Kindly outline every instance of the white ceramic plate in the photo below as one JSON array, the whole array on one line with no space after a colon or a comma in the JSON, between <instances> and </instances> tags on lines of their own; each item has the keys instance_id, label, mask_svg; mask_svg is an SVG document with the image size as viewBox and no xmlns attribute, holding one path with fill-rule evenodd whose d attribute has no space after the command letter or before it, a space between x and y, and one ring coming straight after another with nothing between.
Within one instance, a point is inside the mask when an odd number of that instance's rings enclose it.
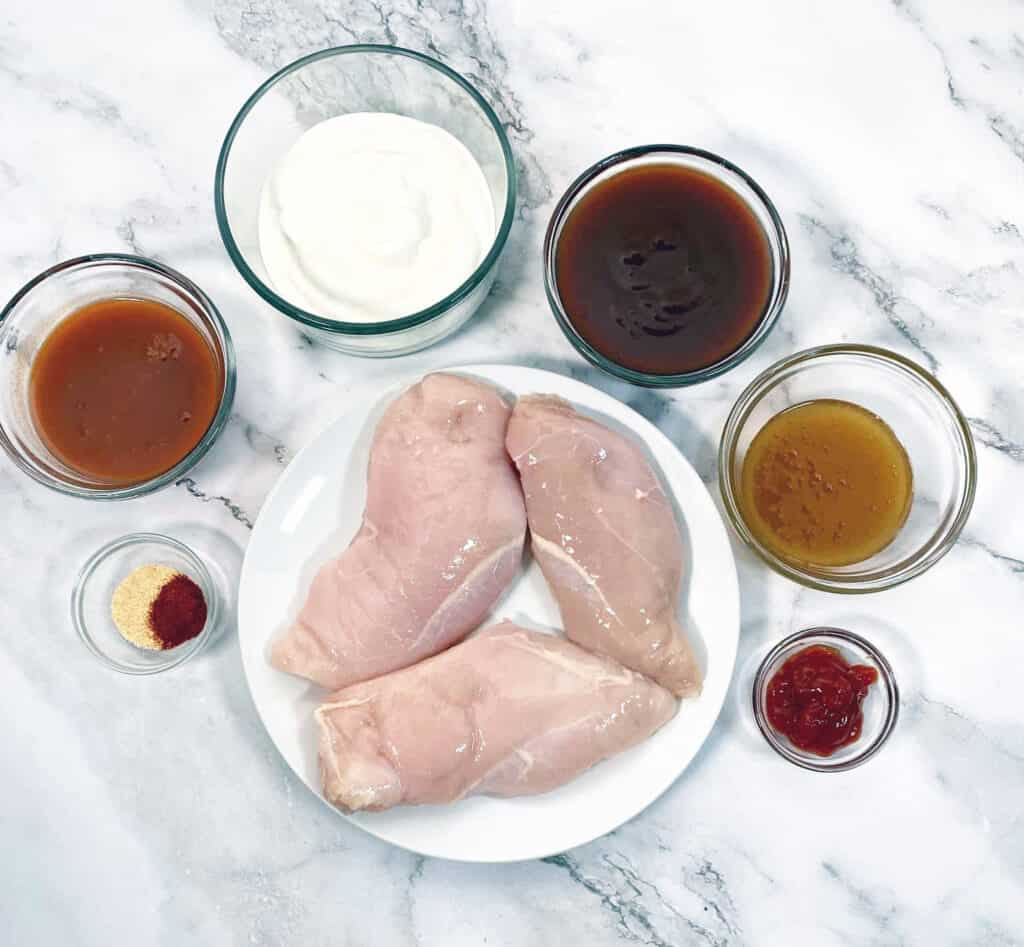
<instances>
[{"instance_id":1,"label":"white ceramic plate","mask_svg":"<svg viewBox=\"0 0 1024 947\"><path fill-rule=\"evenodd\" d=\"M734 664L740 617L735 565L725 528L708 493L695 471L663 434L624 404L582 383L547 371L511 366L466 366L454 370L483 378L514 394L554 393L607 422L629 429L647 448L676 502L687 552L688 576L679 607L705 661L706 675L702 696L682 702L678 715L645 743L597 766L563 788L541 796L506 799L475 797L447 806L402 807L386 812L342 816L380 839L425 855L477 862L499 862L541 857L573 848L609 832L643 810L672 784L698 751L711 730L724 699ZM268 643L286 627L299 608L313 574L326 557L343 550L359 527L365 499L365 475L371 434L386 404L417 377L404 384L368 392L293 459L263 506L246 553L239 589L239 637L244 668L256 707L272 740L298 778L320 795L311 710L325 693L317 687L271 668L266 659ZM535 628L558 628L559 614L538 567L533 562L495 609L493 620L508 617Z\"/></svg>"}]
</instances>

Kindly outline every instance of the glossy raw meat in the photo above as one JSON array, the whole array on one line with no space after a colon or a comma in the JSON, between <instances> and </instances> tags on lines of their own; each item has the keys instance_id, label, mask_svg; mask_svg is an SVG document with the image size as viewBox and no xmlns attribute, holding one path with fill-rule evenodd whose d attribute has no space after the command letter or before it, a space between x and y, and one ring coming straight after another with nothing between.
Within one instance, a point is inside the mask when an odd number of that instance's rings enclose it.
<instances>
[{"instance_id":1,"label":"glossy raw meat","mask_svg":"<svg viewBox=\"0 0 1024 947\"><path fill-rule=\"evenodd\" d=\"M567 403L555 397L531 395L518 400L509 425L506 447L519 469L525 495L533 552L558 601L565 631L571 640L590 650L605 654L657 681L678 696L699 694L702 675L676 615L684 564L682 546L672 504L644 454L633 441L574 411Z\"/></svg>"},{"instance_id":2,"label":"glossy raw meat","mask_svg":"<svg viewBox=\"0 0 1024 947\"><path fill-rule=\"evenodd\" d=\"M412 664L453 644L478 625L518 571L525 535L525 513L520 483L503 447L509 409L494 387L457 375L433 374L408 390L387 409L375 432L369 464L366 508L361 529L345 552L319 569L297 621L271 651L274 666L334 689Z\"/></svg>"},{"instance_id":3,"label":"glossy raw meat","mask_svg":"<svg viewBox=\"0 0 1024 947\"><path fill-rule=\"evenodd\" d=\"M531 631L504 622L423 663L337 692L315 711L324 794L328 800L346 810L385 809L399 804L446 803L473 794L512 796L541 793L556 788L597 763L645 739L673 716L678 704L666 690L607 658L589 653L562 638Z\"/></svg>"}]
</instances>

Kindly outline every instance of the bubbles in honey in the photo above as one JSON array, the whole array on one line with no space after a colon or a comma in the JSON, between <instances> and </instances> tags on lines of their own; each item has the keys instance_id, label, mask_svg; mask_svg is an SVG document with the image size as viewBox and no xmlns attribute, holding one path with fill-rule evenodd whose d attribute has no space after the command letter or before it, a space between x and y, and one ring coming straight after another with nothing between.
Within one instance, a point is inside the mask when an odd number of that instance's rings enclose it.
<instances>
[{"instance_id":1,"label":"bubbles in honey","mask_svg":"<svg viewBox=\"0 0 1024 947\"><path fill-rule=\"evenodd\" d=\"M757 540L781 558L823 566L842 566L864 561L891 543L907 518L912 498L912 471L907 453L893 431L882 419L858 405L842 400L822 399L796 405L771 418L755 436L744 458L741 480L740 504L745 520Z\"/></svg>"}]
</instances>

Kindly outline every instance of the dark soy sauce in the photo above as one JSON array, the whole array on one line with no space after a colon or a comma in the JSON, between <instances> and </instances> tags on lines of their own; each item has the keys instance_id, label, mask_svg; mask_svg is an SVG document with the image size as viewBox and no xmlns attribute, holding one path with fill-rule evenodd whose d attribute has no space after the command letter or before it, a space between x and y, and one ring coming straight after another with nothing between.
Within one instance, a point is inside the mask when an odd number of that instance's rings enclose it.
<instances>
[{"instance_id":1,"label":"dark soy sauce","mask_svg":"<svg viewBox=\"0 0 1024 947\"><path fill-rule=\"evenodd\" d=\"M715 178L697 170L667 163L638 166L621 172L590 189L570 213L560 234L555 261L556 284L565 311L578 334L605 358L638 372L663 375L687 372L713 365L739 348L754 331L765 314L772 285L772 260L768 239L758 219L739 195Z\"/></svg>"}]
</instances>

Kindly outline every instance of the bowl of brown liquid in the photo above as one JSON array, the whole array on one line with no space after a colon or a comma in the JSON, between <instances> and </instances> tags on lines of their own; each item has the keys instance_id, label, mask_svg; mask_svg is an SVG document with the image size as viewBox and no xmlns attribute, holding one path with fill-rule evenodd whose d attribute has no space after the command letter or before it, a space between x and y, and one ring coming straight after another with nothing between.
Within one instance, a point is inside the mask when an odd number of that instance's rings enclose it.
<instances>
[{"instance_id":1,"label":"bowl of brown liquid","mask_svg":"<svg viewBox=\"0 0 1024 947\"><path fill-rule=\"evenodd\" d=\"M210 299L188 278L154 261L123 254L102 254L77 258L54 266L25 285L0 313L0 444L19 468L42 484L67 494L100 499L125 499L151 492L177 480L206 453L229 418L235 387L234 353L228 329Z\"/></svg>"},{"instance_id":2,"label":"bowl of brown liquid","mask_svg":"<svg viewBox=\"0 0 1024 947\"><path fill-rule=\"evenodd\" d=\"M775 570L804 585L832 592L868 592L893 587L928 570L952 547L970 514L976 487L976 456L968 424L948 391L927 370L895 353L869 346L831 345L800 352L771 366L742 392L725 423L719 451L719 480L726 514L737 534Z\"/></svg>"},{"instance_id":3,"label":"bowl of brown liquid","mask_svg":"<svg viewBox=\"0 0 1024 947\"><path fill-rule=\"evenodd\" d=\"M665 144L631 148L599 161L573 182L554 210L545 238L545 288L552 310L567 338L586 359L606 371L635 384L653 387L678 387L712 379L743 361L766 337L783 309L789 285L789 249L781 218L763 189L745 172L725 159L701 149Z\"/></svg>"}]
</instances>

